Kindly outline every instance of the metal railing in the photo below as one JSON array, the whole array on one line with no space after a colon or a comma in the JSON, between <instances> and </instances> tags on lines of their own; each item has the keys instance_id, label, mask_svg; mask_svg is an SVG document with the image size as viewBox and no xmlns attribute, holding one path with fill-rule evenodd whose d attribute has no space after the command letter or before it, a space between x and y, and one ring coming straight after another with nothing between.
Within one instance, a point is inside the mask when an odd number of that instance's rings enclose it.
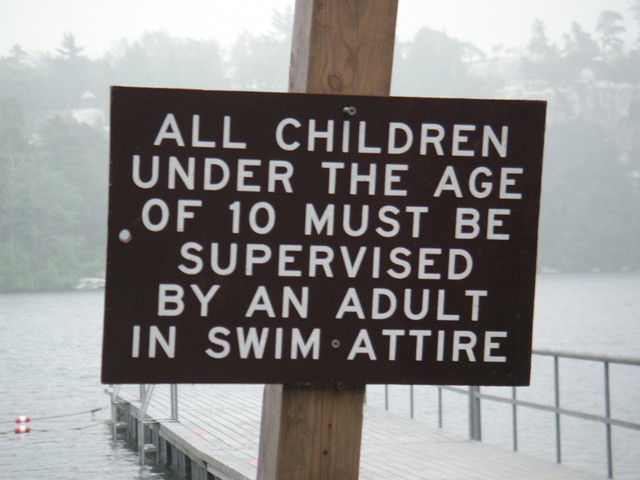
<instances>
[{"instance_id":1,"label":"metal railing","mask_svg":"<svg viewBox=\"0 0 640 480\"><path fill-rule=\"evenodd\" d=\"M640 358L595 355L546 350L534 350L534 356L552 357L553 361L553 404L549 404L519 399L517 392L521 387L505 387L510 390L510 396L506 396L483 393L478 386L465 387L437 386L438 400L438 427L443 428L443 391L449 391L469 396L469 437L473 440L482 440L482 401L490 401L511 405L512 443L513 451L518 451L518 417L519 409L523 408L549 412L554 415L556 463L562 463L562 417L571 417L605 425L606 461L608 478L613 478L614 464L612 441L612 427L619 427L632 430L640 430L640 423L614 418L611 413L611 381L610 368L613 364L640 367ZM604 390L604 410L601 415L562 407L560 399L560 359L569 359L590 362L602 363L602 378ZM414 386L409 387L409 416L414 419L415 409ZM385 409L389 411L389 388L385 385L384 390Z\"/></svg>"},{"instance_id":2,"label":"metal railing","mask_svg":"<svg viewBox=\"0 0 640 480\"><path fill-rule=\"evenodd\" d=\"M556 463L562 463L562 417L571 417L591 422L605 424L606 461L608 478L613 478L614 464L612 441L612 427L617 427L640 431L640 423L614 418L611 409L611 365L626 365L634 367L640 367L640 358L593 355L549 350L534 350L532 355L553 358L553 404L518 399L518 390L524 387L506 387L510 392L510 396L505 396L483 393L480 386L465 387L437 386L437 405L438 427L443 429L443 392L448 391L468 396L469 426L469 439L482 441L482 402L487 401L511 405L512 445L513 451L518 451L518 419L519 409L530 409L552 413L554 418ZM589 413L575 409L561 407L560 386L560 359L569 359L590 362L602 363L604 406L603 414ZM153 385L140 385L141 419L145 419L147 408L153 394ZM178 421L178 394L176 385L170 385L171 420ZM415 418L415 386L409 385L409 416ZM389 385L384 385L384 406L387 411L390 407ZM120 386L114 386L112 393L112 405L115 426L115 405ZM142 432L138 436L142 455L144 455L144 436Z\"/></svg>"},{"instance_id":3,"label":"metal railing","mask_svg":"<svg viewBox=\"0 0 640 480\"><path fill-rule=\"evenodd\" d=\"M139 403L140 401L137 438L141 465L145 463L145 454L148 450L146 447L144 426L147 421L147 410L150 404L156 385L152 384L139 384ZM111 399L112 419L113 431L112 433L114 440L117 438L118 422L117 423L118 413L117 406L120 402L118 398L121 385L113 385L110 394ZM165 420L176 422L179 420L178 415L178 388L177 384L170 384L170 418ZM153 419L154 423L161 420Z\"/></svg>"}]
</instances>

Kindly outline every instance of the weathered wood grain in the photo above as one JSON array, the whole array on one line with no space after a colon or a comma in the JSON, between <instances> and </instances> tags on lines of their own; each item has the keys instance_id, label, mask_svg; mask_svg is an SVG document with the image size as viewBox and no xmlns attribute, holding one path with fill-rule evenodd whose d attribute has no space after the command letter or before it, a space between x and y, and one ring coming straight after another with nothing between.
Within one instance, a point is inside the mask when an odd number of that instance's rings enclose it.
<instances>
[{"instance_id":1,"label":"weathered wood grain","mask_svg":"<svg viewBox=\"0 0 640 480\"><path fill-rule=\"evenodd\" d=\"M353 94L387 96L390 90L397 9L397 0L297 0L294 20L289 91L304 93ZM287 385L274 385L265 387L263 407L258 475L258 480L328 480L357 480L359 475L360 450L365 386Z\"/></svg>"}]
</instances>

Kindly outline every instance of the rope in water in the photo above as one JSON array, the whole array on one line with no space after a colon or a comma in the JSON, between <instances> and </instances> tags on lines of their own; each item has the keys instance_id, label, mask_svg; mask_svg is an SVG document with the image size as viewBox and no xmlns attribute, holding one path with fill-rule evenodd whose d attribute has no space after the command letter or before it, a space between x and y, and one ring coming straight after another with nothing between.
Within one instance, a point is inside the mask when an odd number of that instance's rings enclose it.
<instances>
[{"instance_id":1,"label":"rope in water","mask_svg":"<svg viewBox=\"0 0 640 480\"><path fill-rule=\"evenodd\" d=\"M72 416L76 416L91 413L89 414L94 414L99 411L105 409L103 407L96 408L84 411L59 415L42 417L27 417L31 421L35 421L48 420L68 417ZM19 423L17 419L13 421L0 421L0 424Z\"/></svg>"},{"instance_id":2,"label":"rope in water","mask_svg":"<svg viewBox=\"0 0 640 480\"><path fill-rule=\"evenodd\" d=\"M12 430L0 431L0 435L3 435L11 433L18 433L41 432L52 432L68 430L71 431L78 431L87 429L92 428L98 426L109 424L111 422L108 420L82 426L74 427L63 428L49 429L33 429L29 427L17 427Z\"/></svg>"},{"instance_id":3,"label":"rope in water","mask_svg":"<svg viewBox=\"0 0 640 480\"><path fill-rule=\"evenodd\" d=\"M0 421L0 424L14 423L19 424L35 421L51 420L88 414L94 416L96 412L103 410L104 407L99 407L83 411L57 415L52 416L38 417L31 418L27 416L19 416L13 421ZM78 427L71 427L64 429L33 429L29 426L20 425L11 430L4 431L0 431L0 435L11 433L45 432L61 430L81 430L99 425L102 425L109 422L105 421L104 422L100 422Z\"/></svg>"}]
</instances>

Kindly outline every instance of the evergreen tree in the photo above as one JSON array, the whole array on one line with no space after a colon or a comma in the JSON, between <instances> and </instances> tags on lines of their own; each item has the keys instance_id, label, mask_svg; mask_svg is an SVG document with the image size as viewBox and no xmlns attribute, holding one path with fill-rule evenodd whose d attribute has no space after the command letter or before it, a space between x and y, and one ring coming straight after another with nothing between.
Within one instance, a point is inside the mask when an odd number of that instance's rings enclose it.
<instances>
[{"instance_id":1,"label":"evergreen tree","mask_svg":"<svg viewBox=\"0 0 640 480\"><path fill-rule=\"evenodd\" d=\"M528 43L526 50L527 55L522 57L521 64L521 71L525 79L538 81L553 78L555 81L561 77L560 60L558 49L548 38L546 34L546 27L541 20L535 19L531 28L531 37Z\"/></svg>"},{"instance_id":2,"label":"evergreen tree","mask_svg":"<svg viewBox=\"0 0 640 480\"><path fill-rule=\"evenodd\" d=\"M77 44L74 35L66 31L63 35L63 40L60 46L56 49L59 55L59 57L65 60L70 60L72 61L80 57L81 52L85 49Z\"/></svg>"},{"instance_id":3,"label":"evergreen tree","mask_svg":"<svg viewBox=\"0 0 640 480\"><path fill-rule=\"evenodd\" d=\"M56 50L58 55L46 59L47 70L45 71L49 85L48 92L50 92L47 99L50 103L50 109L61 111L80 107L80 98L86 91L91 89L91 79L94 71L92 61L81 53L85 49L77 45L75 38L72 34L66 32L60 45Z\"/></svg>"},{"instance_id":4,"label":"evergreen tree","mask_svg":"<svg viewBox=\"0 0 640 480\"><path fill-rule=\"evenodd\" d=\"M569 69L576 71L592 66L594 62L598 57L600 51L597 42L576 22L572 22L570 33L564 35L564 47L563 54L566 62Z\"/></svg>"},{"instance_id":5,"label":"evergreen tree","mask_svg":"<svg viewBox=\"0 0 640 480\"><path fill-rule=\"evenodd\" d=\"M640 44L640 0L633 0L631 3L630 9L632 16L635 21L639 31L638 35L637 43Z\"/></svg>"},{"instance_id":6,"label":"evergreen tree","mask_svg":"<svg viewBox=\"0 0 640 480\"><path fill-rule=\"evenodd\" d=\"M293 13L290 7L283 12L274 11L271 18L271 30L269 34L257 36L247 32L243 33L232 47L229 66L232 88L245 90L282 91L287 91L288 68L291 48L293 21Z\"/></svg>"},{"instance_id":7,"label":"evergreen tree","mask_svg":"<svg viewBox=\"0 0 640 480\"><path fill-rule=\"evenodd\" d=\"M486 57L481 50L469 43L460 41L451 37L444 33L427 28L422 28L416 35L413 41L400 46L395 55L393 81L393 90L405 95L442 96L448 97L473 96L484 96L484 83L481 77L474 75L467 66Z\"/></svg>"},{"instance_id":8,"label":"evergreen tree","mask_svg":"<svg viewBox=\"0 0 640 480\"><path fill-rule=\"evenodd\" d=\"M89 91L108 116L108 84L174 87L286 90L293 13L289 10L273 14L271 31L263 36L245 32L227 53L214 42L180 39L163 32L144 33L138 40L118 42L108 54L92 61L71 33L65 34L53 54L28 55L18 44L0 59L0 291L70 287L82 276L94 275L103 269L106 237L108 161L106 125L87 125L74 120L73 115L83 104L82 95ZM540 263L565 270L584 271L594 267L616 270L623 268L640 270L638 203L640 112L637 98L640 94L640 45L626 53L622 41L623 17L609 10L600 15L597 29L591 33L574 22L559 48L547 38L543 21L535 20L520 71L508 58L488 63L482 52L472 45L426 27L411 40L396 47L393 94L458 97L523 95L550 99L549 108L540 232ZM630 11L640 27L640 0L634 0ZM606 85L593 81L591 72Z\"/></svg>"},{"instance_id":9,"label":"evergreen tree","mask_svg":"<svg viewBox=\"0 0 640 480\"><path fill-rule=\"evenodd\" d=\"M626 30L622 23L624 19L620 13L608 10L600 13L597 22L596 30L599 34L602 53L606 58L610 58L622 55L624 42L620 37Z\"/></svg>"},{"instance_id":10,"label":"evergreen tree","mask_svg":"<svg viewBox=\"0 0 640 480\"><path fill-rule=\"evenodd\" d=\"M176 38L162 31L146 32L139 40L131 42L123 41L107 55L107 61L110 65L110 84L151 87L184 88L203 88L214 89L225 85L222 59L218 46L214 41L198 42L192 40Z\"/></svg>"},{"instance_id":11,"label":"evergreen tree","mask_svg":"<svg viewBox=\"0 0 640 480\"><path fill-rule=\"evenodd\" d=\"M531 28L531 38L528 43L527 48L528 53L535 59L540 60L544 60L549 59L555 56L557 52L555 47L550 42L546 34L546 27L540 19L535 19Z\"/></svg>"},{"instance_id":12,"label":"evergreen tree","mask_svg":"<svg viewBox=\"0 0 640 480\"><path fill-rule=\"evenodd\" d=\"M56 287L69 287L73 285L82 269L77 254L82 243L82 234L78 232L78 210L83 203L76 187L50 165L39 160L36 147L29 141L20 118L20 108L13 100L0 102L0 290L41 289Z\"/></svg>"}]
</instances>

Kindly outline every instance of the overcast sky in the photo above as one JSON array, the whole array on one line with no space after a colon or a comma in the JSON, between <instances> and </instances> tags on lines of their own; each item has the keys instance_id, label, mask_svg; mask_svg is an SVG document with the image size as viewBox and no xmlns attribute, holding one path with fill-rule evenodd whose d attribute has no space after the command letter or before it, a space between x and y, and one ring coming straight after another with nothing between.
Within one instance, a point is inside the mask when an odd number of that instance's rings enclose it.
<instances>
[{"instance_id":1,"label":"overcast sky","mask_svg":"<svg viewBox=\"0 0 640 480\"><path fill-rule=\"evenodd\" d=\"M78 44L85 47L85 53L91 56L99 56L116 41L123 38L136 39L146 31L162 29L173 35L198 39L215 39L224 44L229 44L243 31L268 32L271 11L295 5L293 0L11 0L0 0L0 55L6 55L13 45L18 44L27 51L52 51L60 44L64 32L74 33ZM546 24L548 36L558 43L575 20L588 31L594 31L598 14L604 10L614 10L631 19L628 0L400 0L397 29L400 40L410 40L421 26L428 26L462 40L470 41L489 54L494 45L502 44L507 47L525 46L530 36L532 22L538 18ZM639 37L635 27L628 22L629 43Z\"/></svg>"}]
</instances>

